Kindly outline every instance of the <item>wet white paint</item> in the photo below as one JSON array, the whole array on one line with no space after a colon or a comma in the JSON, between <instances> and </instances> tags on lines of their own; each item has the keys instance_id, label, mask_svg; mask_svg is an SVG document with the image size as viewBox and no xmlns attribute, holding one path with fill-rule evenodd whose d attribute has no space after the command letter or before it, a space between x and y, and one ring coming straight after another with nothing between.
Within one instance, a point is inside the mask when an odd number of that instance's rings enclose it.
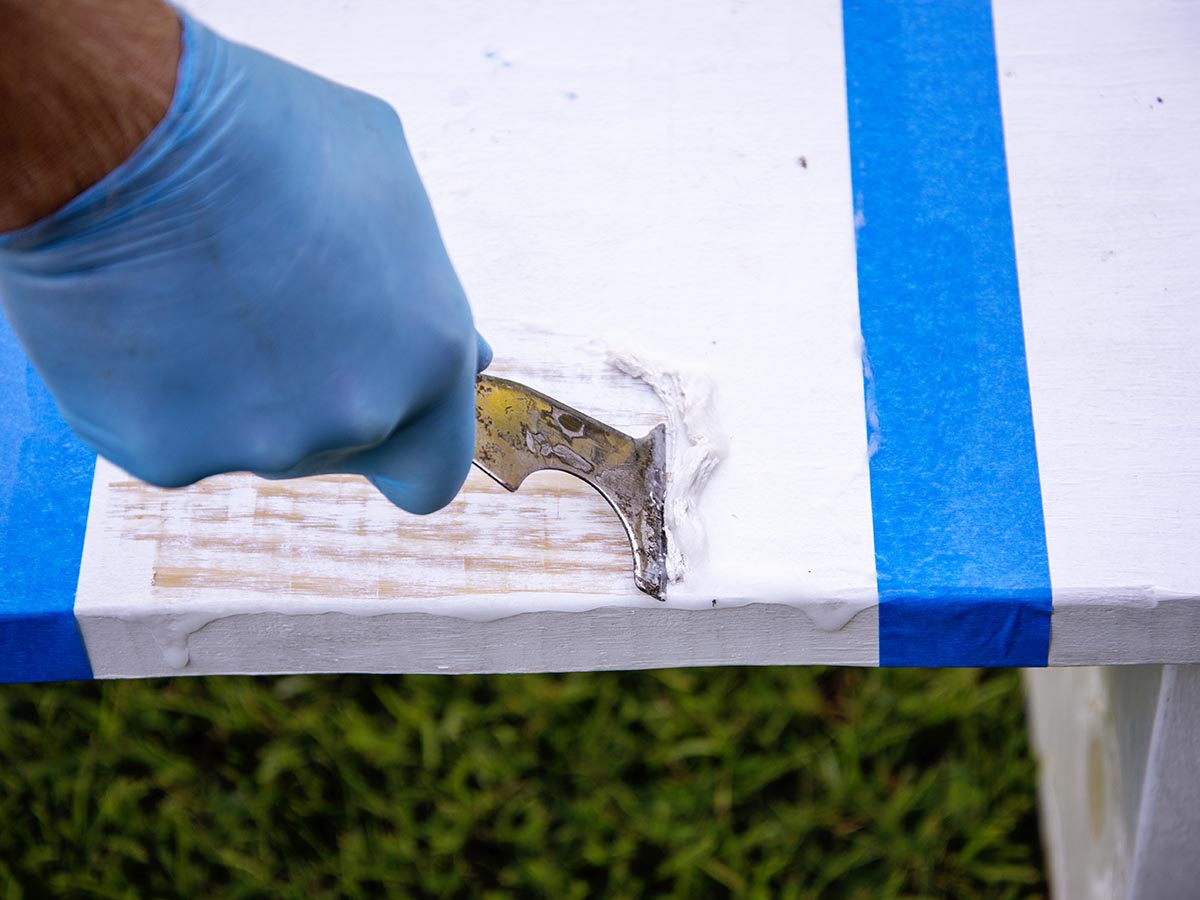
<instances>
[{"instance_id":1,"label":"wet white paint","mask_svg":"<svg viewBox=\"0 0 1200 900\"><path fill-rule=\"evenodd\" d=\"M719 423L715 392L711 378L701 374L681 371L650 360L644 354L611 350L605 355L609 365L649 385L664 404L667 420L666 486L664 517L667 551L667 572L672 583L683 580L689 563L702 561L707 548L701 498L712 474L728 454L728 440Z\"/></svg>"}]
</instances>

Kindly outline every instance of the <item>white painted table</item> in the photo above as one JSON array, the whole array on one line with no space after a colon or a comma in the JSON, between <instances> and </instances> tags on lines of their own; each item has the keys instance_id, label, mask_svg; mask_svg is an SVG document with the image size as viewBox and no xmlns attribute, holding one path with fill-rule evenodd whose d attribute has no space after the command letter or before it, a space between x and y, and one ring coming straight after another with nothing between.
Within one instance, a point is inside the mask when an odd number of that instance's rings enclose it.
<instances>
[{"instance_id":1,"label":"white painted table","mask_svg":"<svg viewBox=\"0 0 1200 900\"><path fill-rule=\"evenodd\" d=\"M353 477L270 483L235 474L169 493L138 484L73 441L7 332L0 340L0 680L305 671L447 672L559 670L717 664L1096 665L1200 663L1200 557L1194 532L1200 501L1200 153L1200 14L1182 2L997 0L993 17L981 2L889 5L878 0L729 0L694 4L489 2L423 3L194 0L190 8L219 30L389 99L400 112L457 266L497 358L494 368L637 435L673 413L676 458L702 433L728 454L674 538L688 553L686 576L660 605L634 591L625 537L601 498L565 476L537 475L512 497L476 473L454 505L429 518L406 517ZM1044 673L1032 678L1035 737L1046 764L1047 829L1059 895L1160 897L1198 882L1197 854L1172 853L1173 841L1196 846L1196 785L1190 773L1199 707L1196 669L1175 667L1107 674ZM684 380L670 408L605 358L630 351ZM707 387L723 434L679 413L702 408ZM1121 845L1112 869L1100 875L1087 847ZM1088 696L1091 710L1124 709L1063 727Z\"/></svg>"},{"instance_id":2,"label":"white painted table","mask_svg":"<svg viewBox=\"0 0 1200 900\"><path fill-rule=\"evenodd\" d=\"M538 475L511 497L476 473L453 506L427 519L405 516L352 477L273 483L235 474L172 493L141 486L71 441L10 337L5 339L1 592L7 622L0 669L6 678L127 677L184 672L543 670L725 663L1066 665L1200 662L1200 561L1192 525L1200 500L1200 305L1195 303L1200 120L1196 15L1177 4L999 2L993 24L985 4L766 1L648 6L640 3L252 4L207 0L192 5L212 26L389 99L399 109L481 327L498 351L493 372L523 380L634 434L668 415L650 389L606 363L606 351L629 351L686 376L691 399L708 384L728 452L687 524L707 530L706 546L688 540L687 574L661 605L635 592L620 526L600 499L566 476Z\"/></svg>"}]
</instances>

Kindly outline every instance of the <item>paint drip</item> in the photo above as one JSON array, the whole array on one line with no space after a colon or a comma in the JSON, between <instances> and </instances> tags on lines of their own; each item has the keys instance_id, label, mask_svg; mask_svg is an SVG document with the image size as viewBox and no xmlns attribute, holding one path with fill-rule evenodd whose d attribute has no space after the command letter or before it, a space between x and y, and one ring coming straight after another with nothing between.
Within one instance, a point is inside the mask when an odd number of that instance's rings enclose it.
<instances>
[{"instance_id":1,"label":"paint drip","mask_svg":"<svg viewBox=\"0 0 1200 900\"><path fill-rule=\"evenodd\" d=\"M667 415L667 471L664 519L667 548L666 566L669 580L676 583L683 578L690 561L704 558L706 537L700 510L700 499L705 487L719 464L728 454L728 441L718 422L714 387L710 378L694 373L686 373L654 363L641 354L608 349L604 356L610 366L647 384L663 402Z\"/></svg>"},{"instance_id":2,"label":"paint drip","mask_svg":"<svg viewBox=\"0 0 1200 900\"><path fill-rule=\"evenodd\" d=\"M170 668L177 670L187 669L190 661L189 637L208 625L225 617L225 611L200 610L183 613L146 614L136 613L123 613L118 617L124 621L137 622L149 628L162 653L164 661Z\"/></svg>"}]
</instances>

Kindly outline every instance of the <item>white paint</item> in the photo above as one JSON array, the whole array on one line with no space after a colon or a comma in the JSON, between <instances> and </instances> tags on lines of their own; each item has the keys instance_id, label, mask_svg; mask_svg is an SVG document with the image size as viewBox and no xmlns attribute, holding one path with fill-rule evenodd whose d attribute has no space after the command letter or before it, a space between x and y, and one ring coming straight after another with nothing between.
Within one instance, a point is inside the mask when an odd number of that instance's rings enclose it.
<instances>
[{"instance_id":1,"label":"white paint","mask_svg":"<svg viewBox=\"0 0 1200 900\"><path fill-rule=\"evenodd\" d=\"M1125 796L1112 711L1104 670L1087 667L1056 670L1025 670L1031 740L1039 765L1039 796L1041 829L1052 896L1061 900L1117 900L1127 877L1131 843L1125 825L1124 804Z\"/></svg>"},{"instance_id":2,"label":"white paint","mask_svg":"<svg viewBox=\"0 0 1200 900\"><path fill-rule=\"evenodd\" d=\"M328 672L433 673L576 671L743 664L751 660L758 665L833 664L872 665L878 663L870 648L877 625L874 608L850 621L844 629L831 632L815 628L806 612L784 605L757 603L730 609L678 610L663 604L640 610L616 607L569 613L541 611L485 622L427 614L393 613L370 617L334 613L290 616L275 612L221 617L190 636L191 660L185 674ZM88 647L122 647L123 658L97 673L99 677L150 677L179 674L165 659L152 631L113 616L88 619Z\"/></svg>"},{"instance_id":3,"label":"white paint","mask_svg":"<svg viewBox=\"0 0 1200 900\"><path fill-rule=\"evenodd\" d=\"M995 26L1028 364L1055 609L1051 664L1197 660L1200 656L1200 555L1197 551L1196 510L1200 508L1200 380L1197 236L1200 184L1200 20L1191 4L1154 0L1132 4L1120 0L996 0ZM1165 600L1152 610L1130 600L1143 586Z\"/></svg>"},{"instance_id":4,"label":"white paint","mask_svg":"<svg viewBox=\"0 0 1200 900\"><path fill-rule=\"evenodd\" d=\"M1186 897L1194 894L1200 881L1200 804L1200 780L1196 775L1197 749L1200 745L1200 666L1164 666L1163 670L1142 781L1128 896L1132 900L1154 900L1167 897Z\"/></svg>"},{"instance_id":5,"label":"white paint","mask_svg":"<svg viewBox=\"0 0 1200 900\"><path fill-rule=\"evenodd\" d=\"M189 641L192 635L213 622L228 615L219 610L208 611L193 611L174 615L125 613L116 617L121 621L142 626L149 629L162 653L163 662L171 669L184 670L190 662Z\"/></svg>"},{"instance_id":6,"label":"white paint","mask_svg":"<svg viewBox=\"0 0 1200 900\"><path fill-rule=\"evenodd\" d=\"M1200 666L1129 666L1027 671L1031 731L1041 770L1039 786L1043 832L1053 896L1071 900L1150 900L1192 896L1200 874L1200 781L1195 778L1196 747L1200 745Z\"/></svg>"},{"instance_id":7,"label":"white paint","mask_svg":"<svg viewBox=\"0 0 1200 900\"><path fill-rule=\"evenodd\" d=\"M663 403L667 416L666 480L664 521L667 549L667 572L672 583L682 580L690 562L702 561L707 545L700 504L703 491L716 468L728 453L728 441L719 424L714 389L710 379L694 373L685 373L653 363L640 354L610 350L606 356L608 363L617 369L648 384Z\"/></svg>"},{"instance_id":8,"label":"white paint","mask_svg":"<svg viewBox=\"0 0 1200 900\"><path fill-rule=\"evenodd\" d=\"M1200 596L1147 586L1138 588L1095 587L1088 589L1055 590L1050 658L1050 665L1079 665L1186 662L1200 659L1197 636L1200 632Z\"/></svg>"},{"instance_id":9,"label":"white paint","mask_svg":"<svg viewBox=\"0 0 1200 900\"><path fill-rule=\"evenodd\" d=\"M446 643L431 631L478 641L442 662L461 672L503 656L516 667L535 657L560 668L589 658L589 634L614 666L675 665L706 660L877 662L874 565L866 459L839 1L702 4L688 10L627 0L570 4L459 2L255 3L209 0L189 6L214 27L385 98L397 108L480 326L498 354L492 372L527 383L630 434L642 434L664 417L658 397L580 345L599 340L712 377L730 450L702 493L693 490L686 522L704 522L708 542L664 607L634 590L628 544L608 506L583 484L539 472L511 496L473 476L459 501L422 520L395 511L355 478L269 484L234 475L171 494L140 488L107 467L98 469L76 609L98 674L125 675L164 671L163 649L187 671L274 671L303 665L336 643L341 666L354 669L356 652L387 672ZM604 643L609 614L678 629L681 639L648 641L622 632L620 647ZM568 611L579 625L569 658L546 649L547 628ZM707 654L702 633L716 623L741 635ZM278 629L319 641L311 650L289 644L282 661ZM762 598L776 598L767 614L754 611Z\"/></svg>"}]
</instances>

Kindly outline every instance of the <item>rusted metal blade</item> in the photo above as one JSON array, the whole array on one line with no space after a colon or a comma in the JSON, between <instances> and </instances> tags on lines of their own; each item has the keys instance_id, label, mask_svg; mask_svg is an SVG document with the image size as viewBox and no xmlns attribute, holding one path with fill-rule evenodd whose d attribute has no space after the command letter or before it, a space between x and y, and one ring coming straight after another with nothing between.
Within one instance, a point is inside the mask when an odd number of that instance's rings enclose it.
<instances>
[{"instance_id":1,"label":"rusted metal blade","mask_svg":"<svg viewBox=\"0 0 1200 900\"><path fill-rule=\"evenodd\" d=\"M639 590L662 600L667 580L665 562L666 544L663 526L665 482L665 427L660 424L642 438L635 439L537 391L516 382L481 374L476 384L477 418L475 465L510 491L515 491L530 473L541 470L565 471L591 484L615 509L631 541L634 559L634 577Z\"/></svg>"}]
</instances>

